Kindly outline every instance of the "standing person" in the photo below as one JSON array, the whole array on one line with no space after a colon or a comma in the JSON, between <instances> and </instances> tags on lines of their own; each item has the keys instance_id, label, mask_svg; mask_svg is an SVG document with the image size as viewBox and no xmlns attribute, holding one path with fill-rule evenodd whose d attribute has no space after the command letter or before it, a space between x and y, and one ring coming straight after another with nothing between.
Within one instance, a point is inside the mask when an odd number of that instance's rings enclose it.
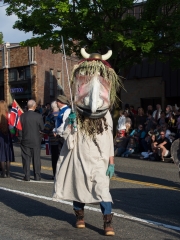
<instances>
[{"instance_id":1,"label":"standing person","mask_svg":"<svg viewBox=\"0 0 180 240\"><path fill-rule=\"evenodd\" d=\"M151 110L149 111L153 111L153 106L152 105L148 105L147 110L147 111Z\"/></svg>"},{"instance_id":2,"label":"standing person","mask_svg":"<svg viewBox=\"0 0 180 240\"><path fill-rule=\"evenodd\" d=\"M14 154L11 136L10 135L8 124L8 109L7 105L5 101L1 100L0 103L0 164L2 172L1 175L2 178L9 177L10 177L10 162L13 162L14 160Z\"/></svg>"},{"instance_id":3,"label":"standing person","mask_svg":"<svg viewBox=\"0 0 180 240\"><path fill-rule=\"evenodd\" d=\"M51 110L51 108L50 103L46 103L45 106L44 111L41 113L43 118L44 124L46 119L46 118Z\"/></svg>"},{"instance_id":4,"label":"standing person","mask_svg":"<svg viewBox=\"0 0 180 240\"><path fill-rule=\"evenodd\" d=\"M109 236L116 235L111 224L113 215L112 210L112 198L109 189L110 178L114 175L114 152L112 131L113 129L111 116L109 110L113 105L116 98L116 92L121 81L115 72L106 61L112 54L111 50L105 55L95 54L85 54L85 49L82 47L81 52L86 59L82 60L79 64L75 66L72 74L73 84L72 88L74 93L73 99L76 105L77 115L77 128L73 128L72 125L67 127L63 134L65 141L58 161L54 189L53 199L68 199L73 201L73 207L76 217L76 228L85 228L84 213L84 206L88 203L99 203L102 211L104 224L104 235ZM74 117L71 113L70 120ZM106 82L106 87L103 86Z\"/></svg>"},{"instance_id":5,"label":"standing person","mask_svg":"<svg viewBox=\"0 0 180 240\"><path fill-rule=\"evenodd\" d=\"M135 128L138 128L139 125L143 125L144 128L144 123L146 122L146 118L147 118L145 114L144 115L144 111L143 108L139 107L141 108L138 108L138 112L136 116L135 117Z\"/></svg>"},{"instance_id":6,"label":"standing person","mask_svg":"<svg viewBox=\"0 0 180 240\"><path fill-rule=\"evenodd\" d=\"M53 173L53 179L54 179L56 171L56 167L60 151L61 146L60 145L60 140L58 136L54 136L53 131L53 130L56 126L56 121L59 113L59 109L56 101L53 101L51 104L52 113L51 111L47 117L46 116L46 121L44 127L44 133L48 135L50 139L51 157Z\"/></svg>"},{"instance_id":7,"label":"standing person","mask_svg":"<svg viewBox=\"0 0 180 240\"><path fill-rule=\"evenodd\" d=\"M40 151L40 147L42 136L40 132L42 132L44 128L44 125L43 120L41 114L34 112L36 108L36 102L33 100L29 100L27 104L28 110L27 112L23 113L20 117L20 119L22 127L22 131L19 132L20 139L21 145L21 152L23 167L24 173L25 175L24 180L26 181L30 181L30 166L31 158L32 158L34 177L35 180L39 181L41 180L41 176L40 174L41 170Z\"/></svg>"},{"instance_id":8,"label":"standing person","mask_svg":"<svg viewBox=\"0 0 180 240\"><path fill-rule=\"evenodd\" d=\"M118 123L117 130L122 132L124 137L126 130L126 124L125 126L126 121L126 117L124 116L124 112L125 111L121 110L119 112L120 118L119 116Z\"/></svg>"},{"instance_id":9,"label":"standing person","mask_svg":"<svg viewBox=\"0 0 180 240\"><path fill-rule=\"evenodd\" d=\"M132 127L132 121L129 115L129 112L125 111L124 110L125 121L126 131L126 135L129 135L130 130Z\"/></svg>"},{"instance_id":10,"label":"standing person","mask_svg":"<svg viewBox=\"0 0 180 240\"><path fill-rule=\"evenodd\" d=\"M153 113L153 115L152 115L156 122L158 121L161 116L161 110L162 112L161 106L162 105L158 104L156 105L156 109Z\"/></svg>"},{"instance_id":11,"label":"standing person","mask_svg":"<svg viewBox=\"0 0 180 240\"><path fill-rule=\"evenodd\" d=\"M157 124L155 120L152 116L153 112L150 110L148 110L147 115L147 121L144 123L146 127L145 128L146 133L148 133L151 129L155 129L155 128Z\"/></svg>"},{"instance_id":12,"label":"standing person","mask_svg":"<svg viewBox=\"0 0 180 240\"><path fill-rule=\"evenodd\" d=\"M167 105L166 108L166 124L169 120L169 118L172 111L172 106L171 105Z\"/></svg>"},{"instance_id":13,"label":"standing person","mask_svg":"<svg viewBox=\"0 0 180 240\"><path fill-rule=\"evenodd\" d=\"M163 111L161 111L160 117L157 122L158 123L158 127L159 125L160 127L164 125L166 123L165 118L165 112Z\"/></svg>"},{"instance_id":14,"label":"standing person","mask_svg":"<svg viewBox=\"0 0 180 240\"><path fill-rule=\"evenodd\" d=\"M68 124L68 117L71 112L71 108L69 107L70 103L66 96L62 95L59 95L57 98L56 103L57 101L57 105L60 110L56 120L56 125L54 129L53 130L54 136L55 136L59 135L61 138L65 129ZM63 137L61 140L63 145Z\"/></svg>"}]
</instances>

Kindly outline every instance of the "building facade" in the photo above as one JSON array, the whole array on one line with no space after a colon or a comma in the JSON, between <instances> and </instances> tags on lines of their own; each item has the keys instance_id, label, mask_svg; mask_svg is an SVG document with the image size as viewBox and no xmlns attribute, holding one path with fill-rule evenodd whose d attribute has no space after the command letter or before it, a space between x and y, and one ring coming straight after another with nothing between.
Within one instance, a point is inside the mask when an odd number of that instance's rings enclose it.
<instances>
[{"instance_id":1,"label":"building facade","mask_svg":"<svg viewBox=\"0 0 180 240\"><path fill-rule=\"evenodd\" d=\"M170 105L175 106L176 103L180 108L180 70L173 70L171 67L169 62L163 63L157 60L153 62L149 62L145 58L142 64L137 64L132 67L124 83L125 88L127 92L123 91L121 93L121 97L124 104L128 103L136 108L140 106L146 110L147 106L151 104L155 108L156 104L161 104L163 109L165 109L166 105Z\"/></svg>"},{"instance_id":2,"label":"building facade","mask_svg":"<svg viewBox=\"0 0 180 240\"><path fill-rule=\"evenodd\" d=\"M20 106L24 107L29 99L33 99L39 104L43 105L56 99L57 95L62 94L69 96L69 87L67 73L65 63L65 58L62 53L53 54L50 48L46 50L42 50L39 46L33 47L23 47L18 44L6 43L0 46L0 99L4 99L10 105L14 99L20 104ZM75 57L67 57L66 58L69 76L73 67L79 60Z\"/></svg>"}]
</instances>

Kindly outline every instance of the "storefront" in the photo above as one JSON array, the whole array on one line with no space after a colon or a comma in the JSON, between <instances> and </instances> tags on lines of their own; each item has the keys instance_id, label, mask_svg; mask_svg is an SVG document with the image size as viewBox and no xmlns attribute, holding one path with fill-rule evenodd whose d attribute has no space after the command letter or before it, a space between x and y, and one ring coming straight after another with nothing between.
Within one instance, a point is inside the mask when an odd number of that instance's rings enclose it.
<instances>
[{"instance_id":1,"label":"storefront","mask_svg":"<svg viewBox=\"0 0 180 240\"><path fill-rule=\"evenodd\" d=\"M11 69L9 71L9 86L10 98L10 102L11 102L15 99L22 108L24 108L26 105L28 100L31 99L31 83L30 72L30 68L29 66L27 67Z\"/></svg>"}]
</instances>

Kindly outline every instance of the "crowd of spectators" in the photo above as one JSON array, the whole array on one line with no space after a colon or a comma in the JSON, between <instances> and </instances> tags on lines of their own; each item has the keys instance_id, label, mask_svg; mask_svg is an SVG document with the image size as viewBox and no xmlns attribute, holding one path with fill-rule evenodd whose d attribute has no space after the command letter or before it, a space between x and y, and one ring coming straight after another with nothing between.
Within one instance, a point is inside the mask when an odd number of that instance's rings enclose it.
<instances>
[{"instance_id":1,"label":"crowd of spectators","mask_svg":"<svg viewBox=\"0 0 180 240\"><path fill-rule=\"evenodd\" d=\"M120 110L117 128L117 132L114 140L114 144L115 156L124 157L129 157L130 154L135 153L139 153L141 159L158 160L164 161L164 158L171 157L170 150L172 142L180 137L180 109L175 105L173 108L170 104L166 106L165 110L162 109L160 104L157 104L155 109L150 105L145 109L139 107L136 111L133 106L129 106L129 104L126 104L124 110Z\"/></svg>"}]
</instances>

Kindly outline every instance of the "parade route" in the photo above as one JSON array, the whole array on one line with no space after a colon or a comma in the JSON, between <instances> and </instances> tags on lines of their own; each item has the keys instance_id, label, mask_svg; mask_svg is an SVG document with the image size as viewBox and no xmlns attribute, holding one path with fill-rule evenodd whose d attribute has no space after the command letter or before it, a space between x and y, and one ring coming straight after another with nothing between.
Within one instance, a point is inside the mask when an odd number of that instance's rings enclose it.
<instances>
[{"instance_id":1,"label":"parade route","mask_svg":"<svg viewBox=\"0 0 180 240\"><path fill-rule=\"evenodd\" d=\"M52 171L50 157L45 155L45 151L41 150L42 171L41 176L41 181L34 181L31 166L31 180L28 182L22 180L24 175L22 168L21 157L19 145L14 146L16 161L11 164L11 178L0 179L0 209L1 213L0 222L0 226L1 230L0 235L0 240L26 240L35 239L39 240L60 239L83 239L107 239L103 233L103 223L99 205L91 205L87 204L85 207L85 213L86 229L81 231L75 228L75 218L72 207L72 202L68 201L52 201L53 188ZM158 162L156 163L135 159L115 158L115 174L110 183L110 189L113 199L113 210L114 214L113 223L116 235L109 239L145 239L149 240L160 239L180 239L180 211L179 207L180 197L180 184L178 176L178 170L174 164L162 163Z\"/></svg>"},{"instance_id":2,"label":"parade route","mask_svg":"<svg viewBox=\"0 0 180 240\"><path fill-rule=\"evenodd\" d=\"M113 212L116 217L122 218L135 221L140 222L147 224L149 224L159 226L170 229L180 231L180 225L179 227L168 225L163 223L157 222L152 221L138 218L131 216L126 216L122 214L119 214L115 212ZM5 188L0 187L0 191L1 190L12 192L23 195L28 196L32 196L30 197L42 199L50 201L56 201L61 203L64 204L68 205L73 206L72 202L59 200L54 200L51 198L45 196L37 195L26 192L19 191ZM85 209L87 209L91 211L100 212L102 211L100 209L88 206L85 206ZM42 182L45 183L47 182ZM35 182L34 180L33 182Z\"/></svg>"},{"instance_id":3,"label":"parade route","mask_svg":"<svg viewBox=\"0 0 180 240\"><path fill-rule=\"evenodd\" d=\"M116 177L112 177L111 181L116 181L129 183L134 184L138 184L140 185L152 187L172 190L176 191L180 191L180 188L174 187L165 186L158 184L154 184L149 182L135 181L128 179ZM42 166L41 169L43 170L47 170L52 171L52 169L53 168L49 167ZM17 163L15 162L10 164L13 166L18 166L22 167L22 164L21 163ZM45 183L52 183L54 182L40 181L35 181L31 180L31 182L35 182L36 184L36 182ZM19 181L24 181L22 180L16 180ZM32 164L31 167L32 169Z\"/></svg>"}]
</instances>

